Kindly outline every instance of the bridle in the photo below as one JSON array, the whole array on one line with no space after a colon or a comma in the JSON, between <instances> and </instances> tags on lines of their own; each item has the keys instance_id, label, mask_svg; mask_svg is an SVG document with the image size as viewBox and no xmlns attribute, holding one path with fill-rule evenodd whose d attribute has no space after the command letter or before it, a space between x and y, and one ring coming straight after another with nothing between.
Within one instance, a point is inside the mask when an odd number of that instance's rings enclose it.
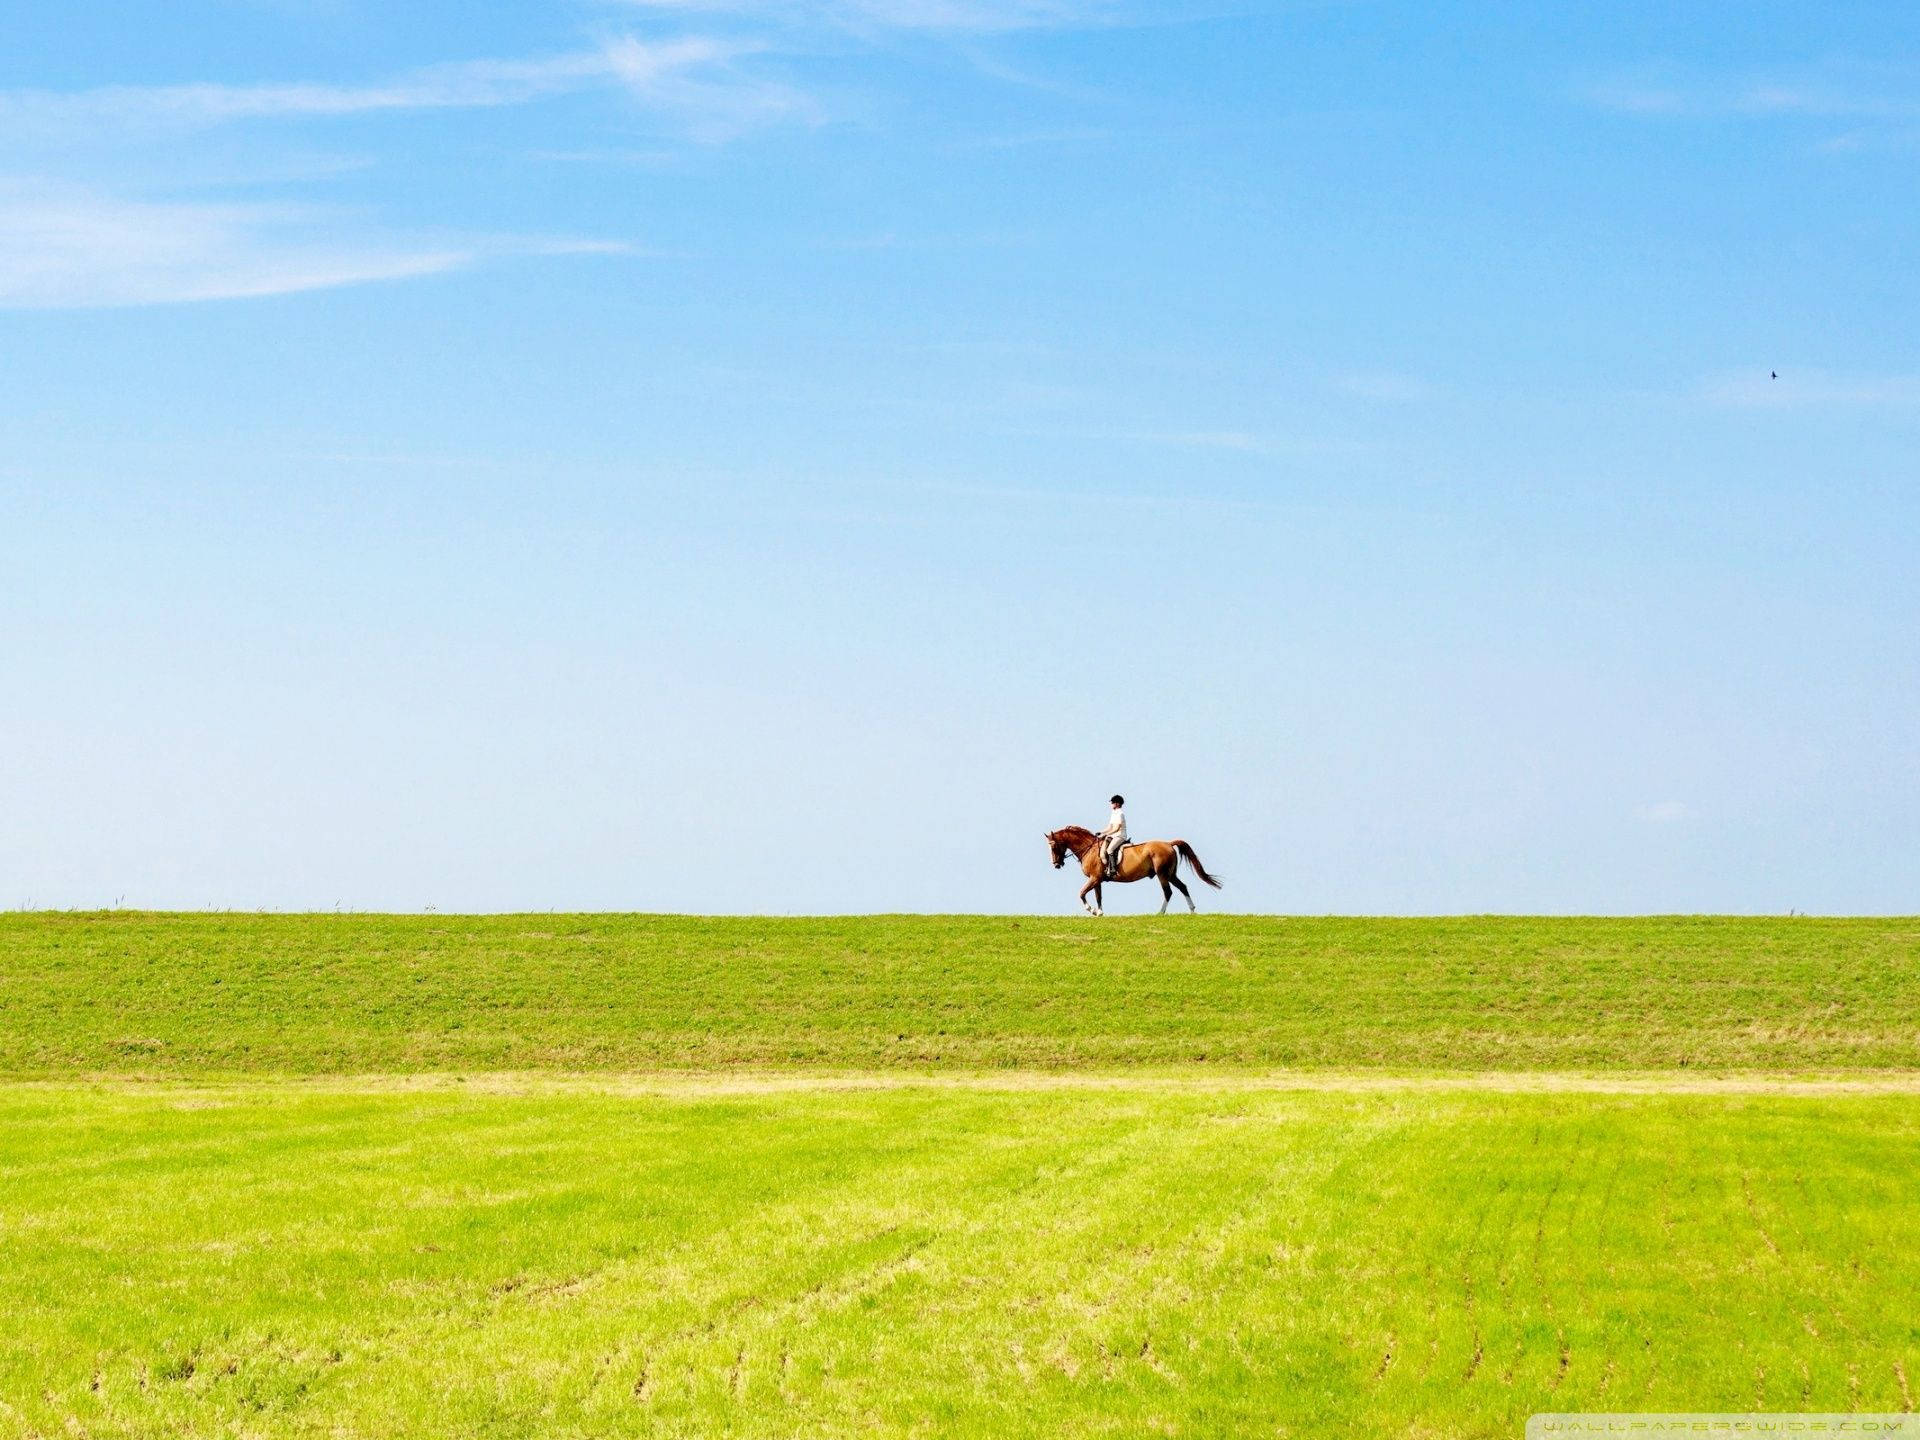
<instances>
[{"instance_id":1,"label":"bridle","mask_svg":"<svg viewBox=\"0 0 1920 1440\"><path fill-rule=\"evenodd\" d=\"M1099 836L1090 836L1090 844L1077 850L1070 840L1055 837L1051 832L1047 837L1054 852L1053 868L1064 868L1066 857L1071 854L1076 861L1083 861L1088 849L1097 847Z\"/></svg>"}]
</instances>

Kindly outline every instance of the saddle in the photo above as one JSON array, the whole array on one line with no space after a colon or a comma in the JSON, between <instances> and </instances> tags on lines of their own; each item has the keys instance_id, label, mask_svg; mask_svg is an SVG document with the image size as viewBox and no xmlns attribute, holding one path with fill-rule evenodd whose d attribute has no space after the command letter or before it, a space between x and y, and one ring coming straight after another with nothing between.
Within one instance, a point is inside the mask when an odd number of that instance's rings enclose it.
<instances>
[{"instance_id":1,"label":"saddle","mask_svg":"<svg viewBox=\"0 0 1920 1440\"><path fill-rule=\"evenodd\" d=\"M1134 847L1137 842L1127 841L1111 853L1111 858L1105 861L1103 868L1105 879L1117 879L1120 866L1127 851Z\"/></svg>"}]
</instances>

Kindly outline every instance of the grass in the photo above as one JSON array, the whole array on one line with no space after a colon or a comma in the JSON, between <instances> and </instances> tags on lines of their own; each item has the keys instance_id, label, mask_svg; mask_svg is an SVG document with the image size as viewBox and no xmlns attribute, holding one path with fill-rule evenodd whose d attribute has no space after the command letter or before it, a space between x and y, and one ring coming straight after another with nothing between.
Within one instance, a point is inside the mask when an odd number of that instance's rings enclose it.
<instances>
[{"instance_id":1,"label":"grass","mask_svg":"<svg viewBox=\"0 0 1920 1440\"><path fill-rule=\"evenodd\" d=\"M1533 1410L1911 1410L1919 1372L1920 920L1430 920L881 918L783 921L603 916L0 915L0 1195L0 1436L567 1440L606 1436L1516 1436Z\"/></svg>"},{"instance_id":2,"label":"grass","mask_svg":"<svg viewBox=\"0 0 1920 1440\"><path fill-rule=\"evenodd\" d=\"M30 913L0 916L0 1073L22 1076L84 1072L162 1075L751 1067L1054 1069L1172 1066L1509 1070L1710 1068L1776 1070L1920 1066L1920 919L1290 919L1219 916L1116 920L912 916L787 920L609 916L285 916Z\"/></svg>"},{"instance_id":3,"label":"grass","mask_svg":"<svg viewBox=\"0 0 1920 1440\"><path fill-rule=\"evenodd\" d=\"M1233 1081L1034 1091L920 1085L731 1095L366 1084L0 1086L0 1423L23 1435L432 1437L737 1436L1517 1435L1532 1410L1902 1410L1920 1373L1920 1220L1912 1190L1920 1116L1908 1097L1273 1091Z\"/></svg>"}]
</instances>

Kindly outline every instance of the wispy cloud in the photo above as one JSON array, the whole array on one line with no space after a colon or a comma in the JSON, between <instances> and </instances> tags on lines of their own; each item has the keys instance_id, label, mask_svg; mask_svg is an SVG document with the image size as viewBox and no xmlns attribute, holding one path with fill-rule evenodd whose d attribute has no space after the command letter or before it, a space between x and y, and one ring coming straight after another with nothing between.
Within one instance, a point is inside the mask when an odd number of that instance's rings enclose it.
<instances>
[{"instance_id":1,"label":"wispy cloud","mask_svg":"<svg viewBox=\"0 0 1920 1440\"><path fill-rule=\"evenodd\" d=\"M130 199L83 190L19 184L0 187L0 309L90 308L258 297L439 274L505 255L598 255L632 252L620 242L564 238L480 238L440 244L365 235L347 217L310 207Z\"/></svg>"},{"instance_id":2,"label":"wispy cloud","mask_svg":"<svg viewBox=\"0 0 1920 1440\"><path fill-rule=\"evenodd\" d=\"M1664 65L1650 65L1608 76L1579 88L1583 99L1606 109L1653 118L1803 118L1858 121L1899 121L1920 118L1920 77L1882 66L1832 65L1729 75L1706 74Z\"/></svg>"},{"instance_id":3,"label":"wispy cloud","mask_svg":"<svg viewBox=\"0 0 1920 1440\"><path fill-rule=\"evenodd\" d=\"M430 67L372 83L204 84L100 87L72 92L0 91L0 135L24 156L36 141L98 143L119 160L120 177L84 187L49 174L0 183L0 308L98 307L261 296L444 273L504 255L609 253L629 249L619 242L558 238L429 239L380 233L378 226L328 207L155 196L134 157L156 141L179 151L183 136L221 126L326 120L383 113L509 106L600 87L661 118L666 131L692 141L721 142L766 124L818 118L806 96L746 68L757 47L740 41L686 36L654 42L620 36L590 51L520 61L484 60Z\"/></svg>"},{"instance_id":4,"label":"wispy cloud","mask_svg":"<svg viewBox=\"0 0 1920 1440\"><path fill-rule=\"evenodd\" d=\"M1877 124L1846 130L1818 143L1814 148L1821 153L1839 155L1888 150L1911 151L1920 147L1920 126L1911 125Z\"/></svg>"},{"instance_id":5,"label":"wispy cloud","mask_svg":"<svg viewBox=\"0 0 1920 1440\"><path fill-rule=\"evenodd\" d=\"M1682 823L1695 818L1695 811L1683 801L1669 799L1642 806L1636 812L1637 818L1647 823L1661 825L1672 825Z\"/></svg>"},{"instance_id":6,"label":"wispy cloud","mask_svg":"<svg viewBox=\"0 0 1920 1440\"><path fill-rule=\"evenodd\" d=\"M658 28L672 16L706 33L614 36L591 48L530 58L462 60L364 81L194 83L0 91L0 140L29 180L0 182L0 307L106 306L266 295L453 271L502 253L576 253L616 248L596 241L427 239L381 233L376 225L325 207L222 201L156 193L150 160L159 146L172 162L189 153L185 137L225 127L295 127L309 145L315 128L357 117L519 106L600 89L657 119L660 140L719 144L771 126L822 123L824 104L783 74L817 51L823 26L866 43L878 32L978 36L997 32L1110 23L1137 0L623 0ZM91 184L75 184L74 154L85 154Z\"/></svg>"},{"instance_id":7,"label":"wispy cloud","mask_svg":"<svg viewBox=\"0 0 1920 1440\"><path fill-rule=\"evenodd\" d=\"M1770 372L1731 372L1706 379L1699 388L1700 397L1713 405L1746 409L1839 408L1866 409L1920 409L1920 374L1844 375L1818 371L1792 372L1775 379Z\"/></svg>"},{"instance_id":8,"label":"wispy cloud","mask_svg":"<svg viewBox=\"0 0 1920 1440\"><path fill-rule=\"evenodd\" d=\"M1115 0L622 0L625 4L658 12L729 14L782 25L831 23L845 28L978 34L1042 28L1074 28L1115 23L1128 18L1138 8Z\"/></svg>"},{"instance_id":9,"label":"wispy cloud","mask_svg":"<svg viewBox=\"0 0 1920 1440\"><path fill-rule=\"evenodd\" d=\"M725 141L768 124L789 121L817 123L824 117L814 98L784 83L754 75L741 62L764 48L759 45L692 36L653 44L626 36L608 44L601 53L611 72L639 103L674 116L693 138L711 142Z\"/></svg>"},{"instance_id":10,"label":"wispy cloud","mask_svg":"<svg viewBox=\"0 0 1920 1440\"><path fill-rule=\"evenodd\" d=\"M35 91L0 92L0 133L20 138L64 138L82 134L106 138L171 133L244 122L360 116L385 112L485 108L517 105L593 87L620 88L646 108L678 119L698 138L728 138L762 122L815 116L809 101L792 89L749 73L740 62L761 47L733 40L691 35L653 42L622 35L593 50L529 60L477 60L430 67L373 83L195 84L101 87L71 92Z\"/></svg>"},{"instance_id":11,"label":"wispy cloud","mask_svg":"<svg viewBox=\"0 0 1920 1440\"><path fill-rule=\"evenodd\" d=\"M479 61L437 66L372 84L231 84L199 83L155 86L109 86L71 92L23 91L0 93L0 126L12 132L163 127L179 130L252 120L359 115L384 111L487 107L522 103L610 78L613 69L605 53L593 52L532 61Z\"/></svg>"},{"instance_id":12,"label":"wispy cloud","mask_svg":"<svg viewBox=\"0 0 1920 1440\"><path fill-rule=\"evenodd\" d=\"M844 0L837 8L869 22L901 28L933 29L955 31L988 31L1039 28L1066 28L1111 23L1122 17L1128 8L1111 0Z\"/></svg>"},{"instance_id":13,"label":"wispy cloud","mask_svg":"<svg viewBox=\"0 0 1920 1440\"><path fill-rule=\"evenodd\" d=\"M621 34L592 49L528 59L478 59L435 65L370 82L214 83L103 86L73 91L34 89L0 91L0 135L24 137L173 132L251 121L360 116L388 112L513 106L591 88L618 85L650 109L682 116L694 131L724 139L763 122L818 119L818 102L788 83L756 72L749 62L783 49L774 37L796 29L831 25L843 29L975 34L1109 24L1128 17L1133 8L1113 0L753 0L619 0L623 5L657 14L728 16L747 23L748 37L688 33L654 40Z\"/></svg>"},{"instance_id":14,"label":"wispy cloud","mask_svg":"<svg viewBox=\"0 0 1920 1440\"><path fill-rule=\"evenodd\" d=\"M473 252L461 248L400 246L313 238L312 217L280 206L132 201L88 193L14 189L0 192L0 304L12 308L94 307L269 295L444 272L472 262Z\"/></svg>"}]
</instances>

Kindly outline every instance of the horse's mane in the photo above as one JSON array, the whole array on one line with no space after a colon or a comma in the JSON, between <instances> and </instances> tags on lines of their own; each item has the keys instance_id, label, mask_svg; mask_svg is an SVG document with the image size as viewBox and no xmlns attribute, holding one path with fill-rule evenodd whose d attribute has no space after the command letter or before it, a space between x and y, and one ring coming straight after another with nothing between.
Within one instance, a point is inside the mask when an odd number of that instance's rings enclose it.
<instances>
[{"instance_id":1,"label":"horse's mane","mask_svg":"<svg viewBox=\"0 0 1920 1440\"><path fill-rule=\"evenodd\" d=\"M1096 837L1094 832L1078 825L1069 825L1055 832L1058 837L1064 840L1076 838L1094 839Z\"/></svg>"}]
</instances>

